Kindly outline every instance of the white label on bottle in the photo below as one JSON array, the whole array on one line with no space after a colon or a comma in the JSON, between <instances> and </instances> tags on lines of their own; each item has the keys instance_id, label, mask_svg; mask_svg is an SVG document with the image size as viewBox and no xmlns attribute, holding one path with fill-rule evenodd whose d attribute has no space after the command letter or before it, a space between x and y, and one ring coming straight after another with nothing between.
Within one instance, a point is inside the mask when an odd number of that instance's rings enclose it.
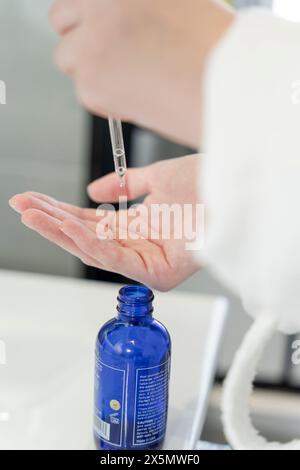
<instances>
[{"instance_id":1,"label":"white label on bottle","mask_svg":"<svg viewBox=\"0 0 300 470\"><path fill-rule=\"evenodd\" d=\"M164 437L166 428L168 403L169 365L169 360L164 363L157 366L146 368L136 369L135 407L133 434L133 445L142 446L154 443Z\"/></svg>"}]
</instances>

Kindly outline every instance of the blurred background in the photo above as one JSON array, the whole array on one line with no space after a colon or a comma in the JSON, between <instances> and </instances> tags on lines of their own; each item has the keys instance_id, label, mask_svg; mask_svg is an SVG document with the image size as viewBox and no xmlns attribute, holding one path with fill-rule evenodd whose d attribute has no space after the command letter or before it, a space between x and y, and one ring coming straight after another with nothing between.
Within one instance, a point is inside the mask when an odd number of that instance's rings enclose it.
<instances>
[{"instance_id":1,"label":"blurred background","mask_svg":"<svg viewBox=\"0 0 300 470\"><path fill-rule=\"evenodd\" d=\"M107 281L125 281L118 276L86 268L74 258L52 245L21 225L17 216L8 206L7 201L13 195L30 189L44 192L62 200L83 206L91 205L84 190L88 182L113 170L113 164L107 122L102 119L89 115L77 104L71 81L56 70L51 60L56 39L48 24L47 14L52 0L1 0L0 7L1 24L0 31L0 79L7 84L7 104L0 106L0 213L1 221L0 244L0 269L28 271L75 277L82 277ZM286 420L282 418L282 408L293 409L291 405L300 388L300 368L291 365L291 342L295 338L287 338L278 334L269 347L262 362L257 380L261 393L253 404L255 417L259 426L272 437L279 439L293 437L300 424L300 415L295 412L285 414ZM205 433L209 438L222 440L219 424L219 383L224 376L240 341L250 322L239 301L228 292L204 270L183 284L180 288L185 291L194 291L227 296L230 301L230 315L220 357L216 386L212 395L210 412ZM147 131L130 125L124 125L129 166L142 166L158 160L193 153L194 149L182 148ZM300 0L235 0L234 4L237 9L252 5L262 5L273 9L276 14L294 21L300 21ZM273 425L279 418L282 426Z\"/></svg>"}]
</instances>

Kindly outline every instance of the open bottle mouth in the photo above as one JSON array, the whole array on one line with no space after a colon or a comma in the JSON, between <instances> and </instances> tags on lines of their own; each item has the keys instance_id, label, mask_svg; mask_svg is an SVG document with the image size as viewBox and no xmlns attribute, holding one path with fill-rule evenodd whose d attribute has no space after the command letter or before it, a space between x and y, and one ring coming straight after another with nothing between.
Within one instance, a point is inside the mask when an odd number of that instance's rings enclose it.
<instances>
[{"instance_id":1,"label":"open bottle mouth","mask_svg":"<svg viewBox=\"0 0 300 470\"><path fill-rule=\"evenodd\" d=\"M118 299L119 304L118 307L118 311L128 316L142 316L146 314L151 314L153 310L152 306L152 302L154 298L154 295L151 289L150 289L145 286L135 285L127 286L120 289Z\"/></svg>"},{"instance_id":2,"label":"open bottle mouth","mask_svg":"<svg viewBox=\"0 0 300 470\"><path fill-rule=\"evenodd\" d=\"M119 293L118 300L125 303L135 305L152 302L154 297L152 290L145 286L133 285L131 286L126 286L120 289Z\"/></svg>"}]
</instances>

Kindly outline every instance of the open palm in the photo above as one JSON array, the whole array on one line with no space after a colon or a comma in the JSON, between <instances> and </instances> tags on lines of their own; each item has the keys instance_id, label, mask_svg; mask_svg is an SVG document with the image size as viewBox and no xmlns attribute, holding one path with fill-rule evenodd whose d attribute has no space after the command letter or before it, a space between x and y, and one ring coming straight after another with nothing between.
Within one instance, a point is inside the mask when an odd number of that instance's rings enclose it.
<instances>
[{"instance_id":1,"label":"open palm","mask_svg":"<svg viewBox=\"0 0 300 470\"><path fill-rule=\"evenodd\" d=\"M10 205L20 214L23 223L57 245L81 259L87 265L106 270L116 272L159 290L167 290L174 287L200 268L190 251L186 251L186 239L174 237L174 226L167 240L161 237L162 227L157 225L149 231L149 220L145 220L145 224L141 223L135 234L129 225L122 226L125 214L129 221L134 219L130 209L120 217L120 213L101 214L93 209L84 209L61 202L43 194L32 192L15 195L10 201ZM194 207L197 202L197 171L200 160L198 156L191 156L156 163L141 169L128 170L126 184L126 197L131 200L144 196L143 206L147 209L156 204L172 205L176 203L181 205L190 204ZM120 187L116 174L110 174L92 183L88 188L89 195L96 203L117 202L120 195ZM102 236L109 229L113 236L109 238ZM153 230L159 235L153 237Z\"/></svg>"}]
</instances>

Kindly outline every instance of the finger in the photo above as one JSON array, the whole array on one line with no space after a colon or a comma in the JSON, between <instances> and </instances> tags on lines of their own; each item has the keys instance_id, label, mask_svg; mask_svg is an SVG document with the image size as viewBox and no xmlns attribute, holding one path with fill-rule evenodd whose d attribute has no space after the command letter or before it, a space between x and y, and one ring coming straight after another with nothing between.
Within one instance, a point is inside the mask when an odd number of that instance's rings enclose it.
<instances>
[{"instance_id":1,"label":"finger","mask_svg":"<svg viewBox=\"0 0 300 470\"><path fill-rule=\"evenodd\" d=\"M83 77L84 73L84 67L81 67L78 71L77 75L74 82L75 88L75 93L78 101L85 109L91 113L104 118L108 118L112 114L110 109L104 106L102 106L102 102L96 99L95 98L95 94L91 87L86 85L86 79ZM122 116L122 120L126 120L125 116ZM129 118L126 119L129 120Z\"/></svg>"},{"instance_id":2,"label":"finger","mask_svg":"<svg viewBox=\"0 0 300 470\"><path fill-rule=\"evenodd\" d=\"M21 214L26 211L30 209L36 209L41 211L55 218L60 221L67 219L73 219L77 221L78 217L71 213L62 209L56 205L50 203L44 199L40 199L30 193L19 194L15 196L8 202L15 210ZM90 229L95 230L96 228L96 221L85 220L83 221Z\"/></svg>"},{"instance_id":3,"label":"finger","mask_svg":"<svg viewBox=\"0 0 300 470\"><path fill-rule=\"evenodd\" d=\"M67 235L79 247L81 251L85 253L90 257L94 258L104 266L104 268L110 271L117 272L125 276L140 280L145 277L145 266L142 260L135 251L121 246L117 241L107 240L99 240L96 235L92 233L82 224L80 222L68 220L63 223L60 228L66 236Z\"/></svg>"},{"instance_id":4,"label":"finger","mask_svg":"<svg viewBox=\"0 0 300 470\"><path fill-rule=\"evenodd\" d=\"M98 268L101 268L101 264L92 257L81 251L79 247L67 236L59 229L61 222L45 213L35 209L29 209L22 214L22 221L24 225L40 234L42 236L72 254L84 261L85 263Z\"/></svg>"},{"instance_id":5,"label":"finger","mask_svg":"<svg viewBox=\"0 0 300 470\"><path fill-rule=\"evenodd\" d=\"M81 208L77 206L57 200L47 195L40 193L31 191L27 193L35 196L35 197L51 204L55 207L57 207L83 220L87 220L95 222L99 221L99 217L98 217L95 209L89 208Z\"/></svg>"},{"instance_id":6,"label":"finger","mask_svg":"<svg viewBox=\"0 0 300 470\"><path fill-rule=\"evenodd\" d=\"M125 196L130 200L143 196L150 192L151 186L152 165L144 168L139 168L129 169L126 174L125 179L126 186L124 188L120 188L120 181L118 175L115 173L111 173L91 183L87 189L89 195L91 199L97 202L117 202L120 196Z\"/></svg>"},{"instance_id":7,"label":"finger","mask_svg":"<svg viewBox=\"0 0 300 470\"><path fill-rule=\"evenodd\" d=\"M77 58L79 54L80 46L80 35L77 28L70 31L65 34L62 38L60 42L55 51L54 60L57 66L67 75L74 76L76 72L77 62Z\"/></svg>"},{"instance_id":8,"label":"finger","mask_svg":"<svg viewBox=\"0 0 300 470\"><path fill-rule=\"evenodd\" d=\"M9 203L14 210L20 211L18 201L19 196L31 196L35 198L45 202L53 206L53 207L61 209L75 216L76 217L87 221L98 222L99 218L96 213L96 209L83 208L59 201L47 195L41 193L30 191L20 195L16 195L10 199Z\"/></svg>"},{"instance_id":9,"label":"finger","mask_svg":"<svg viewBox=\"0 0 300 470\"><path fill-rule=\"evenodd\" d=\"M49 19L52 26L57 33L61 35L72 29L77 26L80 22L82 10L82 0L57 0L53 5L49 13Z\"/></svg>"}]
</instances>

